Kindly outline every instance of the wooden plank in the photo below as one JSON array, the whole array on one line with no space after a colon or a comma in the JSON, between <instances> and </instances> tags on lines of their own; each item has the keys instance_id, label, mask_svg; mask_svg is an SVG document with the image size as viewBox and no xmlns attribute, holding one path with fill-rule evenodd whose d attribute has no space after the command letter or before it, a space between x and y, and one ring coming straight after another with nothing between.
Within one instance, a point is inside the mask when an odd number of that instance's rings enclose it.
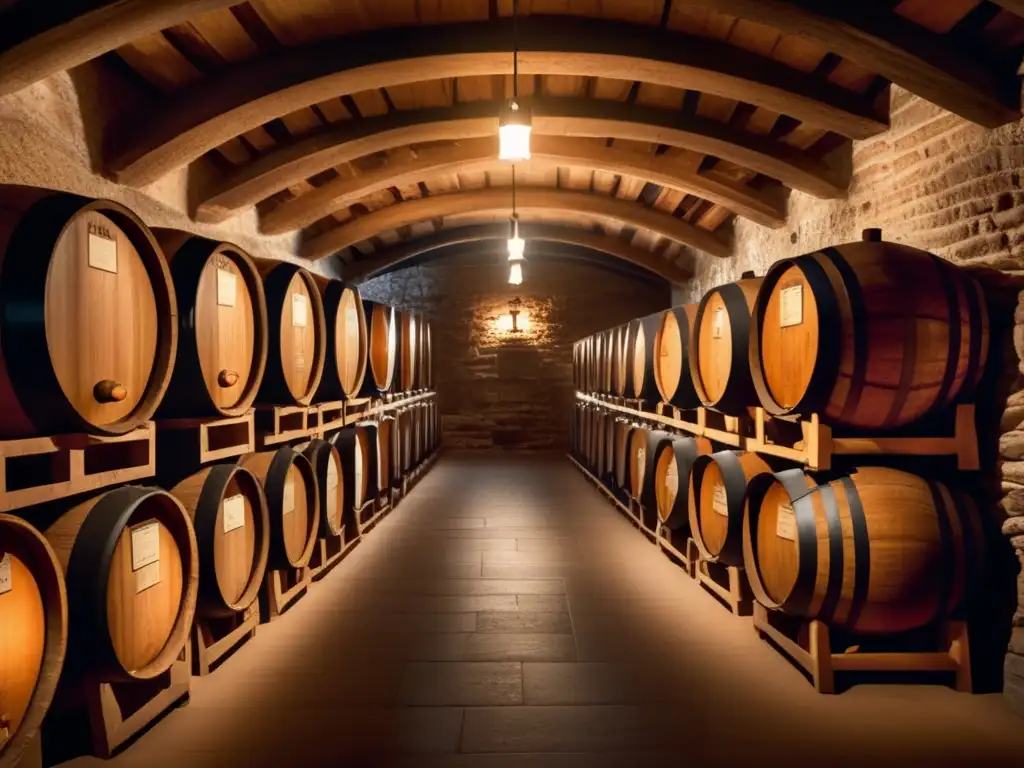
<instances>
[{"instance_id":1,"label":"wooden plank","mask_svg":"<svg viewBox=\"0 0 1024 768\"><path fill-rule=\"evenodd\" d=\"M512 24L489 21L436 26L427 34L416 28L389 29L352 36L344 47L330 41L291 49L226 69L194 87L183 90L148 114L142 124L135 118L110 134L108 171L122 184L146 185L235 136L268 121L334 95L421 81L461 76L509 74L513 65L508 53ZM690 88L759 105L853 138L866 138L888 129L864 98L765 58L710 39L680 35L660 29L593 19L553 17L529 17L519 22L520 70L524 75L550 74L637 79L670 87L685 81Z\"/></svg>"}]
</instances>

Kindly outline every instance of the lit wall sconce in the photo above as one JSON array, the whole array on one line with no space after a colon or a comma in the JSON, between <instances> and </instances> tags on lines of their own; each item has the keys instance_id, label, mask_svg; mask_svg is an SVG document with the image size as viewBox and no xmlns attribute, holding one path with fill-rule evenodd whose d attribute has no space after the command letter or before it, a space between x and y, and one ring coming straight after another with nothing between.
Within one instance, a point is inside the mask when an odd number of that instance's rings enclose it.
<instances>
[{"instance_id":1,"label":"lit wall sconce","mask_svg":"<svg viewBox=\"0 0 1024 768\"><path fill-rule=\"evenodd\" d=\"M497 322L498 330L504 333L511 333L516 334L530 331L530 323L528 314L524 311L520 309L521 305L521 301L517 296L509 303L509 312L499 316Z\"/></svg>"}]
</instances>

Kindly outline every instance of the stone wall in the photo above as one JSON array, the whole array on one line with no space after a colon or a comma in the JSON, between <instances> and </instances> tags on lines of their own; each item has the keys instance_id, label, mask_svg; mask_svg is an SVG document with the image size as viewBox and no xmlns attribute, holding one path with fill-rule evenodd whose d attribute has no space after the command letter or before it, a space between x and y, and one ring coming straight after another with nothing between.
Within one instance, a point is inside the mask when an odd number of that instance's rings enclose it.
<instances>
[{"instance_id":1,"label":"stone wall","mask_svg":"<svg viewBox=\"0 0 1024 768\"><path fill-rule=\"evenodd\" d=\"M516 287L507 284L507 269L500 256L481 256L450 256L378 277L361 286L364 297L427 315L431 323L436 387L438 391L445 447L460 449L567 449L569 440L569 422L572 409L572 343L583 336L669 306L669 288L610 271L589 262L534 258L527 262L524 284ZM499 317L509 312L509 300L519 296L529 329L518 334L499 330Z\"/></svg>"}]
</instances>

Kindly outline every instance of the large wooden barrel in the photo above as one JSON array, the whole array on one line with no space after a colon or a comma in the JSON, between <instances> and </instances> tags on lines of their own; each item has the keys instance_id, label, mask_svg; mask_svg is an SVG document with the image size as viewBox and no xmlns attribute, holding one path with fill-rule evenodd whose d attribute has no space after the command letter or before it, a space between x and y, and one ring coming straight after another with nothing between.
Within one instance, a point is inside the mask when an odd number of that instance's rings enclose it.
<instances>
[{"instance_id":1,"label":"large wooden barrel","mask_svg":"<svg viewBox=\"0 0 1024 768\"><path fill-rule=\"evenodd\" d=\"M691 335L698 304L688 304L672 308L661 315L661 324L654 339L654 379L661 401L685 409L693 409L701 405L692 381L689 362L691 346Z\"/></svg>"},{"instance_id":2,"label":"large wooden barrel","mask_svg":"<svg viewBox=\"0 0 1024 768\"><path fill-rule=\"evenodd\" d=\"M748 407L757 405L757 400L748 359L748 350L751 326L751 314L762 279L751 277L712 289L701 300L693 323L692 344L689 360L692 381L699 399L707 407L731 415L742 415Z\"/></svg>"},{"instance_id":3,"label":"large wooden barrel","mask_svg":"<svg viewBox=\"0 0 1024 768\"><path fill-rule=\"evenodd\" d=\"M628 361L626 356L628 335L629 330L628 325L621 325L609 330L612 347L611 355L612 371L612 394L619 396L626 396L628 383Z\"/></svg>"},{"instance_id":4,"label":"large wooden barrel","mask_svg":"<svg viewBox=\"0 0 1024 768\"><path fill-rule=\"evenodd\" d=\"M238 416L252 405L263 379L268 349L268 319L262 280L251 258L239 247L165 228L155 233L170 262L170 268L179 307L177 353L171 380L158 412L161 417Z\"/></svg>"},{"instance_id":5,"label":"large wooden barrel","mask_svg":"<svg viewBox=\"0 0 1024 768\"><path fill-rule=\"evenodd\" d=\"M395 438L396 448L395 455L398 460L398 466L403 474L411 470L413 459L413 430L414 408L401 408L395 415L396 439Z\"/></svg>"},{"instance_id":6,"label":"large wooden barrel","mask_svg":"<svg viewBox=\"0 0 1024 768\"><path fill-rule=\"evenodd\" d=\"M177 484L171 491L191 517L196 536L199 564L199 587L197 612L201 615L214 618L227 617L245 609L257 599L267 566L270 541L270 526L268 509L260 481L247 469L230 464L221 464L204 468Z\"/></svg>"},{"instance_id":7,"label":"large wooden barrel","mask_svg":"<svg viewBox=\"0 0 1024 768\"><path fill-rule=\"evenodd\" d=\"M631 429L629 435L629 443L627 449L627 458L629 477L628 491L631 498L639 501L644 489L644 483L646 478L648 438L653 430L647 425L639 425Z\"/></svg>"},{"instance_id":8,"label":"large wooden barrel","mask_svg":"<svg viewBox=\"0 0 1024 768\"><path fill-rule=\"evenodd\" d=\"M677 436L670 445L662 445L654 460L653 470L656 508L661 524L673 531L686 530L689 523L689 510L687 489L693 466L698 457L711 453L713 449L710 441L702 437L687 437Z\"/></svg>"},{"instance_id":9,"label":"large wooden barrel","mask_svg":"<svg viewBox=\"0 0 1024 768\"><path fill-rule=\"evenodd\" d=\"M103 493L71 508L48 527L45 534L65 573L69 611L69 666L97 681L116 682L151 679L166 671L178 657L190 635L197 603L199 566L196 538L189 515L174 496L156 487L125 486Z\"/></svg>"},{"instance_id":10,"label":"large wooden barrel","mask_svg":"<svg viewBox=\"0 0 1024 768\"><path fill-rule=\"evenodd\" d=\"M67 596L61 567L47 540L30 525L17 517L0 514L0 655L0 711L6 733L0 737L0 765L16 765L26 745L38 730L53 698L63 665L67 646L68 618Z\"/></svg>"},{"instance_id":11,"label":"large wooden barrel","mask_svg":"<svg viewBox=\"0 0 1024 768\"><path fill-rule=\"evenodd\" d=\"M432 330L430 322L420 315L420 327L419 340L420 358L417 365L417 371L418 389L432 389L434 385L432 347Z\"/></svg>"},{"instance_id":12,"label":"large wooden barrel","mask_svg":"<svg viewBox=\"0 0 1024 768\"><path fill-rule=\"evenodd\" d=\"M312 555L320 525L319 500L314 470L308 459L287 445L279 449L249 454L240 459L239 464L252 472L261 482L267 502L270 525L270 543L268 567L272 569L302 568L307 565Z\"/></svg>"},{"instance_id":13,"label":"large wooden barrel","mask_svg":"<svg viewBox=\"0 0 1024 768\"><path fill-rule=\"evenodd\" d=\"M394 311L391 307L368 300L363 300L364 309L369 327L369 351L368 355L369 373L364 383L363 394L375 396L379 393L389 391L394 379L398 351Z\"/></svg>"},{"instance_id":14,"label":"large wooden barrel","mask_svg":"<svg viewBox=\"0 0 1024 768\"><path fill-rule=\"evenodd\" d=\"M407 392L416 388L416 382L418 358L418 328L416 315L410 312L402 312L400 319L400 326L401 390Z\"/></svg>"},{"instance_id":15,"label":"large wooden barrel","mask_svg":"<svg viewBox=\"0 0 1024 768\"><path fill-rule=\"evenodd\" d=\"M699 457L693 464L689 479L689 488L683 492L688 498L690 534L704 559L739 567L743 567L743 523L744 505L748 483L755 475L772 472L770 465L757 453L726 450Z\"/></svg>"},{"instance_id":16,"label":"large wooden barrel","mask_svg":"<svg viewBox=\"0 0 1024 768\"><path fill-rule=\"evenodd\" d=\"M114 435L127 433L147 421L158 407L170 380L176 350L178 326L175 293L163 254L152 233L134 213L118 203L15 187L0 187L0 339L0 439L80 431Z\"/></svg>"},{"instance_id":17,"label":"large wooden barrel","mask_svg":"<svg viewBox=\"0 0 1024 768\"><path fill-rule=\"evenodd\" d=\"M261 264L268 315L268 355L265 375L258 396L259 402L282 405L309 405L318 389L324 368L327 349L325 315L319 289L311 274L304 269L288 263Z\"/></svg>"},{"instance_id":18,"label":"large wooden barrel","mask_svg":"<svg viewBox=\"0 0 1024 768\"><path fill-rule=\"evenodd\" d=\"M327 351L323 374L317 394L317 401L326 401L356 398L362 389L367 374L368 332L363 303L357 288L345 285L339 281L330 281L323 289L322 296L326 325Z\"/></svg>"},{"instance_id":19,"label":"large wooden barrel","mask_svg":"<svg viewBox=\"0 0 1024 768\"><path fill-rule=\"evenodd\" d=\"M635 321L632 349L632 384L631 389L633 397L649 403L657 403L660 398L656 381L657 337L662 325L663 312L658 312Z\"/></svg>"},{"instance_id":20,"label":"large wooden barrel","mask_svg":"<svg viewBox=\"0 0 1024 768\"><path fill-rule=\"evenodd\" d=\"M321 439L315 439L307 443L296 447L309 461L313 468L319 503L319 512L318 537L325 538L344 535L344 474L339 451L332 443Z\"/></svg>"},{"instance_id":21,"label":"large wooden barrel","mask_svg":"<svg viewBox=\"0 0 1024 768\"><path fill-rule=\"evenodd\" d=\"M800 468L756 476L749 482L744 527L744 563L755 597L765 606L799 616L818 618L827 624L866 634L894 633L918 628L951 615L973 588L984 556L983 533L973 498L944 484L890 468L864 467L820 485Z\"/></svg>"},{"instance_id":22,"label":"large wooden barrel","mask_svg":"<svg viewBox=\"0 0 1024 768\"><path fill-rule=\"evenodd\" d=\"M343 481L345 497L344 507L346 516L350 510L360 509L368 501L377 497L377 445L376 424L372 422L360 422L353 426L340 430L332 437L332 441L339 450L343 473Z\"/></svg>"},{"instance_id":23,"label":"large wooden barrel","mask_svg":"<svg viewBox=\"0 0 1024 768\"><path fill-rule=\"evenodd\" d=\"M765 409L772 414L818 413L825 422L856 428L885 430L908 424L963 397L972 394L985 368L989 339L988 316L984 296L978 283L962 270L936 256L908 246L868 239L777 262L767 273L757 298L750 357L757 393Z\"/></svg>"},{"instance_id":24,"label":"large wooden barrel","mask_svg":"<svg viewBox=\"0 0 1024 768\"><path fill-rule=\"evenodd\" d=\"M642 480L636 497L640 502L644 525L653 529L658 521L657 508L658 486L659 476L657 472L658 458L662 452L672 450L672 445L677 436L667 431L659 429L651 429L647 434L645 453L643 460Z\"/></svg>"},{"instance_id":25,"label":"large wooden barrel","mask_svg":"<svg viewBox=\"0 0 1024 768\"><path fill-rule=\"evenodd\" d=\"M603 408L598 407L593 414L591 437L591 447L590 451L591 467L594 474L600 478L604 471L605 461L607 421L613 418L612 413Z\"/></svg>"},{"instance_id":26,"label":"large wooden barrel","mask_svg":"<svg viewBox=\"0 0 1024 768\"><path fill-rule=\"evenodd\" d=\"M379 490L383 492L393 487L398 469L394 460L395 420L393 416L384 416L377 423L377 439L378 455L377 459Z\"/></svg>"}]
</instances>

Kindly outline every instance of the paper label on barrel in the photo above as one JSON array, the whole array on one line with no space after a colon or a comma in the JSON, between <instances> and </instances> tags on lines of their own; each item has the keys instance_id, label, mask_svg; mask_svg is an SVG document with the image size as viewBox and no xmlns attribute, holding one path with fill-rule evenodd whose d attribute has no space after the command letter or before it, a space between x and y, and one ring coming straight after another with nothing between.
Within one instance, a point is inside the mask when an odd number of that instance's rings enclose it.
<instances>
[{"instance_id":1,"label":"paper label on barrel","mask_svg":"<svg viewBox=\"0 0 1024 768\"><path fill-rule=\"evenodd\" d=\"M156 561L140 569L135 572L136 584L136 594L140 593L160 583L160 562Z\"/></svg>"},{"instance_id":2,"label":"paper label on barrel","mask_svg":"<svg viewBox=\"0 0 1024 768\"><path fill-rule=\"evenodd\" d=\"M307 327L307 303L305 295L296 293L292 295L292 323L294 327Z\"/></svg>"},{"instance_id":3,"label":"paper label on barrel","mask_svg":"<svg viewBox=\"0 0 1024 768\"><path fill-rule=\"evenodd\" d=\"M117 263L117 240L110 239L91 232L88 235L88 265L92 268L116 274L118 270Z\"/></svg>"},{"instance_id":4,"label":"paper label on barrel","mask_svg":"<svg viewBox=\"0 0 1024 768\"><path fill-rule=\"evenodd\" d=\"M728 506L726 489L723 484L717 484L713 490L712 510L716 513L723 516L728 516Z\"/></svg>"},{"instance_id":5,"label":"paper label on barrel","mask_svg":"<svg viewBox=\"0 0 1024 768\"><path fill-rule=\"evenodd\" d=\"M237 494L225 499L222 506L223 514L223 528L225 534L244 527L245 525L245 510L244 499L241 494Z\"/></svg>"},{"instance_id":6,"label":"paper label on barrel","mask_svg":"<svg viewBox=\"0 0 1024 768\"><path fill-rule=\"evenodd\" d=\"M217 302L219 306L235 307L236 303L236 296L237 278L234 272L225 269L217 268Z\"/></svg>"},{"instance_id":7,"label":"paper label on barrel","mask_svg":"<svg viewBox=\"0 0 1024 768\"><path fill-rule=\"evenodd\" d=\"M723 337L726 316L724 307L720 307L714 311L713 324L713 338L718 339Z\"/></svg>"},{"instance_id":8,"label":"paper label on barrel","mask_svg":"<svg viewBox=\"0 0 1024 768\"><path fill-rule=\"evenodd\" d=\"M289 514L294 511L295 501L294 482L290 476L285 481L283 491L282 510L282 514Z\"/></svg>"},{"instance_id":9,"label":"paper label on barrel","mask_svg":"<svg viewBox=\"0 0 1024 768\"><path fill-rule=\"evenodd\" d=\"M6 553L0 560L0 596L13 590L12 578L12 560L10 554Z\"/></svg>"},{"instance_id":10,"label":"paper label on barrel","mask_svg":"<svg viewBox=\"0 0 1024 768\"><path fill-rule=\"evenodd\" d=\"M364 499L362 494L363 482L363 466L362 453L358 442L353 452L354 472L356 500L356 505L361 505Z\"/></svg>"},{"instance_id":11,"label":"paper label on barrel","mask_svg":"<svg viewBox=\"0 0 1024 768\"><path fill-rule=\"evenodd\" d=\"M132 567L133 571L137 571L159 560L160 536L160 526L158 522L152 521L134 527L131 531L131 541Z\"/></svg>"},{"instance_id":12,"label":"paper label on barrel","mask_svg":"<svg viewBox=\"0 0 1024 768\"><path fill-rule=\"evenodd\" d=\"M678 492L678 487L679 483L678 472L675 462L671 461L667 469L665 477L665 487L669 494L674 499Z\"/></svg>"},{"instance_id":13,"label":"paper label on barrel","mask_svg":"<svg viewBox=\"0 0 1024 768\"><path fill-rule=\"evenodd\" d=\"M781 327L787 327L802 324L803 319L802 304L802 300L803 286L798 284L781 290L780 301L780 323Z\"/></svg>"},{"instance_id":14,"label":"paper label on barrel","mask_svg":"<svg viewBox=\"0 0 1024 768\"><path fill-rule=\"evenodd\" d=\"M337 462L333 456L328 460L327 479L327 489L332 490L338 487L339 482L338 477L338 473Z\"/></svg>"},{"instance_id":15,"label":"paper label on barrel","mask_svg":"<svg viewBox=\"0 0 1024 768\"><path fill-rule=\"evenodd\" d=\"M788 504L783 504L778 507L776 533L778 537L794 541L796 540L796 531L795 514L792 506Z\"/></svg>"}]
</instances>

